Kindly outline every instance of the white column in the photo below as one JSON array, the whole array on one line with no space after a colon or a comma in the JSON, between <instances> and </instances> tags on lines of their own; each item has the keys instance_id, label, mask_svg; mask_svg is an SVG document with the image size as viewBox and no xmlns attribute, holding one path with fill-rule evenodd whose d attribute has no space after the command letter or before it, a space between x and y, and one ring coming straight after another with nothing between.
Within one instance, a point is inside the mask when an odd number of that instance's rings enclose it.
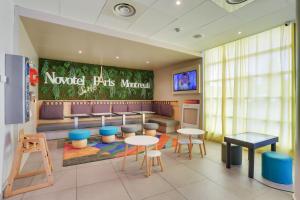
<instances>
[{"instance_id":1,"label":"white column","mask_svg":"<svg viewBox=\"0 0 300 200\"><path fill-rule=\"evenodd\" d=\"M296 39L296 61L297 75L296 80L297 84L296 88L297 110L297 115L296 122L297 126L296 137L296 157L295 162L296 160L295 170L296 174L295 179L295 188L299 189L295 189L294 199L300 200L300 189L299 191L300 185L300 55L299 57L300 51L300 0L296 0Z\"/></svg>"}]
</instances>

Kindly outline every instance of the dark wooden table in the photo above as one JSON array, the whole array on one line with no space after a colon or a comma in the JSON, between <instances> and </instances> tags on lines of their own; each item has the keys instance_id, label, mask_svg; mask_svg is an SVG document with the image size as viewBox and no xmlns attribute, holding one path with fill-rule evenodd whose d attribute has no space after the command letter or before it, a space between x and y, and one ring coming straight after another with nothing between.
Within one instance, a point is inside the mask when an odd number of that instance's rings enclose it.
<instances>
[{"instance_id":1,"label":"dark wooden table","mask_svg":"<svg viewBox=\"0 0 300 200\"><path fill-rule=\"evenodd\" d=\"M231 167L231 144L235 144L244 147L248 148L248 161L249 159L248 175L249 179L254 177L254 165L255 149L259 148L264 146L271 145L271 149L272 151L276 151L276 142L278 142L278 137L264 134L248 132L244 132L246 133L242 133L235 135L231 136L227 136L223 139L227 144L227 156L226 167L229 168Z\"/></svg>"}]
</instances>

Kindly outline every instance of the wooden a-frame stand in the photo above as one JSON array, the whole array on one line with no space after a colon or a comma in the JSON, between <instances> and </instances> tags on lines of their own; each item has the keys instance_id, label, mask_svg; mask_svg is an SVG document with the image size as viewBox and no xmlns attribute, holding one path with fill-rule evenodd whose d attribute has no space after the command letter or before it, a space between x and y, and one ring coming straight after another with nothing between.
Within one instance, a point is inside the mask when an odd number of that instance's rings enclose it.
<instances>
[{"instance_id":1,"label":"wooden a-frame stand","mask_svg":"<svg viewBox=\"0 0 300 200\"><path fill-rule=\"evenodd\" d=\"M24 130L20 130L19 139L12 166L11 172L9 177L7 186L4 192L4 196L5 198L35 190L39 189L53 185L53 173L52 175L53 167L50 155L47 144L46 138L44 134L24 135ZM44 168L34 171L20 174L20 168L22 157L24 153L32 153L34 152L41 152L43 161ZM14 190L13 189L13 184L16 179L24 178L37 175L45 173L47 177L47 182L41 183L34 185L28 186Z\"/></svg>"}]
</instances>

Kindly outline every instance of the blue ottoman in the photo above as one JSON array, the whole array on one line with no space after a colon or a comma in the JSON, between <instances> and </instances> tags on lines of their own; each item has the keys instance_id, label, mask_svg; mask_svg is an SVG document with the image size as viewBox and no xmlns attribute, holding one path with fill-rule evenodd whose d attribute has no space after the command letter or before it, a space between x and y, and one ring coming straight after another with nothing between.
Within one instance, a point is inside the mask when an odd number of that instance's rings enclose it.
<instances>
[{"instance_id":1,"label":"blue ottoman","mask_svg":"<svg viewBox=\"0 0 300 200\"><path fill-rule=\"evenodd\" d=\"M292 176L292 169L293 161L291 157L290 156L274 152L266 152L262 154L262 176L266 179L276 183L281 184L289 185L293 183Z\"/></svg>"},{"instance_id":2,"label":"blue ottoman","mask_svg":"<svg viewBox=\"0 0 300 200\"><path fill-rule=\"evenodd\" d=\"M70 140L72 141L72 146L75 148L83 148L87 146L87 140L90 136L91 135L91 131L87 130L79 129L74 130L70 131L68 135Z\"/></svg>"},{"instance_id":3,"label":"blue ottoman","mask_svg":"<svg viewBox=\"0 0 300 200\"><path fill-rule=\"evenodd\" d=\"M102 142L106 143L110 143L115 142L115 136L118 132L118 128L114 126L104 126L99 129L99 133L102 137L100 138L102 138Z\"/></svg>"}]
</instances>

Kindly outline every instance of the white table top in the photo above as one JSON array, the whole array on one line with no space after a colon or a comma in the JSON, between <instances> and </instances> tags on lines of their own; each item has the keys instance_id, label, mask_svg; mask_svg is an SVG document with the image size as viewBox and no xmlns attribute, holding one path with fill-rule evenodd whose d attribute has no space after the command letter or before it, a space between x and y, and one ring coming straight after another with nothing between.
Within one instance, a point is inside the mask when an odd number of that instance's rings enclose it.
<instances>
[{"instance_id":1,"label":"white table top","mask_svg":"<svg viewBox=\"0 0 300 200\"><path fill-rule=\"evenodd\" d=\"M123 141L127 144L138 146L148 146L153 145L159 142L159 139L157 137L149 136L132 136L127 138Z\"/></svg>"},{"instance_id":2,"label":"white table top","mask_svg":"<svg viewBox=\"0 0 300 200\"><path fill-rule=\"evenodd\" d=\"M183 135L200 135L205 134L205 131L199 129L193 128L181 128L183 129L178 129L177 132Z\"/></svg>"},{"instance_id":3,"label":"white table top","mask_svg":"<svg viewBox=\"0 0 300 200\"><path fill-rule=\"evenodd\" d=\"M114 114L112 113L93 113L90 115L97 116L108 116Z\"/></svg>"},{"instance_id":4,"label":"white table top","mask_svg":"<svg viewBox=\"0 0 300 200\"><path fill-rule=\"evenodd\" d=\"M115 114L120 115L134 115L136 113L130 112L114 112Z\"/></svg>"},{"instance_id":5,"label":"white table top","mask_svg":"<svg viewBox=\"0 0 300 200\"><path fill-rule=\"evenodd\" d=\"M80 117L90 117L90 115L88 114L71 114L63 117L67 118Z\"/></svg>"},{"instance_id":6,"label":"white table top","mask_svg":"<svg viewBox=\"0 0 300 200\"><path fill-rule=\"evenodd\" d=\"M142 114L154 114L156 112L150 111L134 111L135 113Z\"/></svg>"}]
</instances>

